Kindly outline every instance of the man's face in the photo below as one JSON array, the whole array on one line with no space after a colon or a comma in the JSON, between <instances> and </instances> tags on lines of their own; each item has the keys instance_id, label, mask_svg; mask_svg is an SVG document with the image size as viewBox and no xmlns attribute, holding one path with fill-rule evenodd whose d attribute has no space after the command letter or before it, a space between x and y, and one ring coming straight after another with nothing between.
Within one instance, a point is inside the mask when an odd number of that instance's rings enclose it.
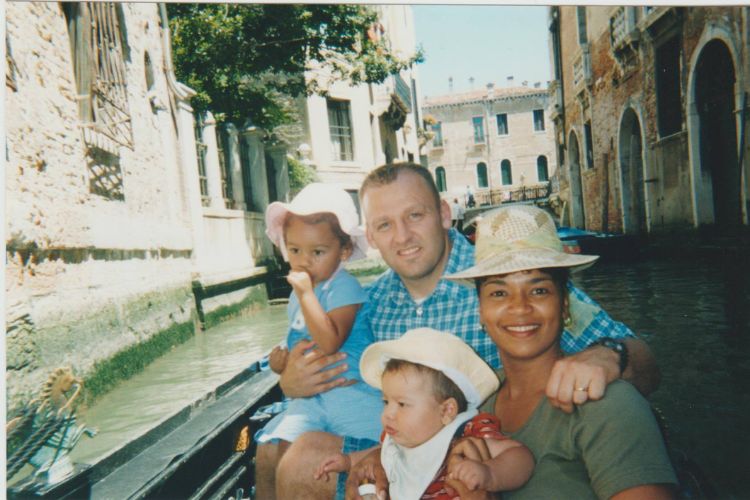
<instances>
[{"instance_id":1,"label":"man's face","mask_svg":"<svg viewBox=\"0 0 750 500\"><path fill-rule=\"evenodd\" d=\"M451 226L451 209L443 200L438 207L429 188L421 177L408 171L401 172L395 181L387 185L368 187L362 200L366 221L366 232L369 243L379 250L386 263L400 276L407 286L413 285L418 287L423 284L436 284L442 274L449 253L447 231Z\"/></svg>"}]
</instances>

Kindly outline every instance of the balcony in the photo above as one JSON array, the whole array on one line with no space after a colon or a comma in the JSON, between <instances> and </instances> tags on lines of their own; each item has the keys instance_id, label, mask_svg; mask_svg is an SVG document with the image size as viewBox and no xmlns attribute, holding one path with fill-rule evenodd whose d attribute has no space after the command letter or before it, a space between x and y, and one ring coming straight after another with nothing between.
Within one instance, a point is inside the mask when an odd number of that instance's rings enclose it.
<instances>
[{"instance_id":1,"label":"balcony","mask_svg":"<svg viewBox=\"0 0 750 500\"><path fill-rule=\"evenodd\" d=\"M573 61L573 86L576 94L580 94L588 86L592 84L592 72L590 52L588 44L582 44L580 50L580 51Z\"/></svg>"},{"instance_id":2,"label":"balcony","mask_svg":"<svg viewBox=\"0 0 750 500\"><path fill-rule=\"evenodd\" d=\"M610 19L610 38L611 46L615 56L619 58L624 52L634 52L637 48L640 38L640 31L638 27L638 7L621 6L617 8L614 14Z\"/></svg>"},{"instance_id":3,"label":"balcony","mask_svg":"<svg viewBox=\"0 0 750 500\"><path fill-rule=\"evenodd\" d=\"M560 80L552 80L549 85L550 103L550 116L553 121L564 111L564 103L562 86Z\"/></svg>"},{"instance_id":4,"label":"balcony","mask_svg":"<svg viewBox=\"0 0 750 500\"><path fill-rule=\"evenodd\" d=\"M394 86L392 95L395 101L402 109L406 113L410 113L412 108L411 88L399 74L393 75Z\"/></svg>"}]
</instances>

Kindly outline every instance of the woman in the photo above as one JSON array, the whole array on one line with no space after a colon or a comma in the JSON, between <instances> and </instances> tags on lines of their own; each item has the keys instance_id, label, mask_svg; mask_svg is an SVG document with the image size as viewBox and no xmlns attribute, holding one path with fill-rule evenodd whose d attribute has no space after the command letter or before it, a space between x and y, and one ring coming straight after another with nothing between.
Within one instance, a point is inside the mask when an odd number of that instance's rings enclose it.
<instances>
[{"instance_id":1,"label":"woman","mask_svg":"<svg viewBox=\"0 0 750 500\"><path fill-rule=\"evenodd\" d=\"M480 317L486 331L497 345L504 368L504 380L498 393L482 406L482 410L496 414L500 419L503 432L527 445L535 456L536 464L534 474L527 484L506 496L516 498L582 498L651 499L672 498L676 480L659 429L647 402L631 384L620 380L608 384L605 398L578 406L571 415L554 408L545 398L545 387L553 366L563 354L559 341L568 313L567 287L568 273L591 265L597 256L564 254L551 217L540 209L528 205L497 209L486 214L477 227L476 265L446 278L477 286L480 299ZM588 388L575 385L577 391L586 392Z\"/></svg>"}]
</instances>

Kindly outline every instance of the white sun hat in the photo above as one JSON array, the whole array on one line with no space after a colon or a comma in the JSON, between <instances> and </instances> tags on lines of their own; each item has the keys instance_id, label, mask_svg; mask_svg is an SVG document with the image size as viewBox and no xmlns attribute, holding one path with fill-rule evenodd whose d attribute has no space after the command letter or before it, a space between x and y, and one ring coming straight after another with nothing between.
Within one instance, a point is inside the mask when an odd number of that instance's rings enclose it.
<instances>
[{"instance_id":1,"label":"white sun hat","mask_svg":"<svg viewBox=\"0 0 750 500\"><path fill-rule=\"evenodd\" d=\"M294 198L290 203L274 202L267 207L265 216L266 228L266 234L273 243L280 248L283 258L288 261L287 251L284 241L284 222L288 213L304 216L324 212L332 213L337 219L342 230L352 238L353 250L349 260L365 258L368 246L364 230L360 227L359 216L351 196L343 189L334 185L319 183L311 183L304 187Z\"/></svg>"},{"instance_id":2,"label":"white sun hat","mask_svg":"<svg viewBox=\"0 0 750 500\"><path fill-rule=\"evenodd\" d=\"M375 388L382 390L382 374L389 359L398 359L427 366L441 372L454 382L465 395L469 408L476 408L499 388L499 379L490 366L468 345L458 337L448 332L443 332L429 328L416 328L408 331L398 339L373 343L363 352L360 362L360 372L364 381Z\"/></svg>"},{"instance_id":3,"label":"white sun hat","mask_svg":"<svg viewBox=\"0 0 750 500\"><path fill-rule=\"evenodd\" d=\"M548 268L568 268L572 271L579 271L591 265L599 257L594 255L570 254L564 251L553 220L547 212L537 207L526 205L517 205L488 211L477 224L475 254L475 265L465 270L444 276L447 280L454 280L473 287L475 278L505 274L528 270Z\"/></svg>"}]
</instances>

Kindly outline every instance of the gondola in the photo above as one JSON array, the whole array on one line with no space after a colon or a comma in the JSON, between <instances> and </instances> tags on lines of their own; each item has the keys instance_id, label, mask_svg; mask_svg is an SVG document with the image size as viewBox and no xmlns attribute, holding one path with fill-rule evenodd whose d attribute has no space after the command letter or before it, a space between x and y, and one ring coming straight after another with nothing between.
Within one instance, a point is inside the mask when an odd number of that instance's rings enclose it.
<instances>
[{"instance_id":1,"label":"gondola","mask_svg":"<svg viewBox=\"0 0 750 500\"><path fill-rule=\"evenodd\" d=\"M31 479L11 486L7 491L9 499L162 499L219 500L252 498L254 446L252 437L283 399L278 383L278 376L266 369L263 361L254 364L198 401L183 409L146 434L136 439L95 465L76 465L76 472L65 480L49 487ZM668 425L656 408L655 413L670 451L670 455L680 482L678 498L715 498L716 491L698 465L686 454L669 446Z\"/></svg>"}]
</instances>

